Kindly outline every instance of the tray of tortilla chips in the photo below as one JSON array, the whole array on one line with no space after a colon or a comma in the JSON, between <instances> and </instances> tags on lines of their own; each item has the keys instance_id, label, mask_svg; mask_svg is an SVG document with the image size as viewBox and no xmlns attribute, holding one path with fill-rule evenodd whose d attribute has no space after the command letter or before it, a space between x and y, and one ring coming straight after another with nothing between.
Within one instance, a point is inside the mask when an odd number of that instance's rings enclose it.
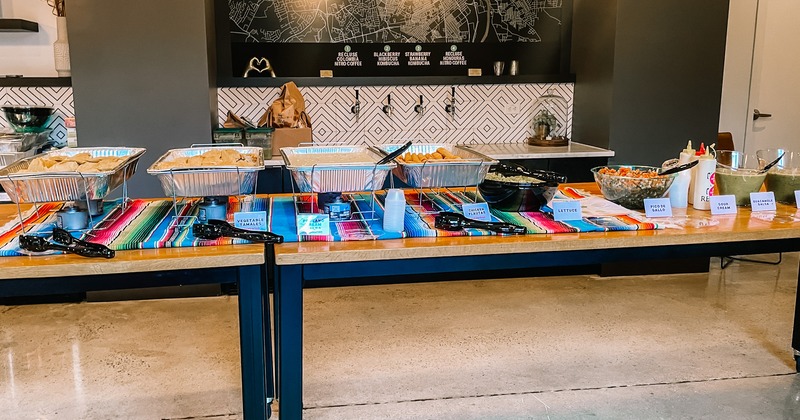
<instances>
[{"instance_id":1,"label":"tray of tortilla chips","mask_svg":"<svg viewBox=\"0 0 800 420\"><path fill-rule=\"evenodd\" d=\"M258 147L226 147L218 146L216 147L196 147L170 150L161 157L146 171L150 174L157 176L166 195L176 197L190 197L223 196L252 194L255 190L258 171L265 168L262 149Z\"/></svg>"},{"instance_id":2,"label":"tray of tortilla chips","mask_svg":"<svg viewBox=\"0 0 800 420\"><path fill-rule=\"evenodd\" d=\"M69 148L56 150L19 160L0 170L0 183L13 202L40 202L88 200L102 199L134 174L139 159L145 152L145 148L111 147L93 147L91 148Z\"/></svg>"}]
</instances>

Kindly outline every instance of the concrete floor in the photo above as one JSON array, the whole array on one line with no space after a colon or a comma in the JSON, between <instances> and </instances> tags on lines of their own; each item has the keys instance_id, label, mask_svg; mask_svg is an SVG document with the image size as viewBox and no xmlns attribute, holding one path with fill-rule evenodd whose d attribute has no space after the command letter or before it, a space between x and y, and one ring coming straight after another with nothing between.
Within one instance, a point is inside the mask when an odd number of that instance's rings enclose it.
<instances>
[{"instance_id":1,"label":"concrete floor","mask_svg":"<svg viewBox=\"0 0 800 420\"><path fill-rule=\"evenodd\" d=\"M800 419L800 377L795 375L790 346L799 256L790 253L779 267L737 262L722 272L714 259L711 274L607 278L581 276L354 287L306 290L305 300L305 419L476 419L693 418ZM201 298L100 303L0 306L0 419L172 419L177 418L238 419L241 412L236 297Z\"/></svg>"}]
</instances>

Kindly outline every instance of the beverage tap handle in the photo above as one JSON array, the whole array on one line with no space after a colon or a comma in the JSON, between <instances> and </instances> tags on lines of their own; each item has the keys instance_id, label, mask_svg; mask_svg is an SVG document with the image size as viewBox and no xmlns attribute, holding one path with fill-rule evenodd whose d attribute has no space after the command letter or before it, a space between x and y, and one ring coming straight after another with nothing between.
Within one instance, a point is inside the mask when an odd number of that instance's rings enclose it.
<instances>
[{"instance_id":1,"label":"beverage tap handle","mask_svg":"<svg viewBox=\"0 0 800 420\"><path fill-rule=\"evenodd\" d=\"M382 107L382 111L388 115L391 115L393 108L391 104L391 94L387 94L387 100L386 104Z\"/></svg>"},{"instance_id":2,"label":"beverage tap handle","mask_svg":"<svg viewBox=\"0 0 800 420\"><path fill-rule=\"evenodd\" d=\"M351 107L351 113L356 115L357 119L361 111L360 110L359 89L355 89L355 101L353 105Z\"/></svg>"}]
</instances>

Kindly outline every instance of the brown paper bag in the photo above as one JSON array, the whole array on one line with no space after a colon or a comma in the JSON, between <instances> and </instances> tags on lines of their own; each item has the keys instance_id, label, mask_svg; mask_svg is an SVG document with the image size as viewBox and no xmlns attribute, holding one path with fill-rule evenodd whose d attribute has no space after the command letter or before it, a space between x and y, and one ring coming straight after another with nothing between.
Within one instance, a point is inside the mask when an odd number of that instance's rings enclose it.
<instances>
[{"instance_id":1,"label":"brown paper bag","mask_svg":"<svg viewBox=\"0 0 800 420\"><path fill-rule=\"evenodd\" d=\"M288 82L282 86L280 94L267 111L258 121L258 127L290 128L311 128L310 118L305 110L305 100L294 82Z\"/></svg>"},{"instance_id":2,"label":"brown paper bag","mask_svg":"<svg viewBox=\"0 0 800 420\"><path fill-rule=\"evenodd\" d=\"M252 125L249 124L243 119L233 113L229 110L227 113L226 120L223 124L223 128L245 128Z\"/></svg>"}]
</instances>

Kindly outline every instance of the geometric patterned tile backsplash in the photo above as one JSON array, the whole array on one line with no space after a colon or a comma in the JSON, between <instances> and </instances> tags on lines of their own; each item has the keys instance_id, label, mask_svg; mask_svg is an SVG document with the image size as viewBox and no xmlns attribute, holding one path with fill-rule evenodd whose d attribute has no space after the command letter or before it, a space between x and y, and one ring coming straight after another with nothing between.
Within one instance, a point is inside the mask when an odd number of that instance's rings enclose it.
<instances>
[{"instance_id":1,"label":"geometric patterned tile backsplash","mask_svg":"<svg viewBox=\"0 0 800 420\"><path fill-rule=\"evenodd\" d=\"M567 100L566 123L567 136L571 138L574 83L558 83L554 84L506 84L456 85L456 114L455 119L445 112L445 105L450 96L451 86L442 85L394 86L374 86L358 87L361 110L358 120L350 111L355 99L355 87L300 87L312 123L314 143L368 144L389 143L405 139L441 143L478 144L524 142L528 135L536 100L548 90L552 89ZM279 94L280 87L243 87L239 88L218 88L219 124L223 123L229 110L256 123ZM390 93L395 112L389 117L382 111L382 106ZM422 94L427 108L422 116L413 111L418 102Z\"/></svg>"},{"instance_id":2,"label":"geometric patterned tile backsplash","mask_svg":"<svg viewBox=\"0 0 800 420\"><path fill-rule=\"evenodd\" d=\"M73 91L71 87L0 87L0 105L9 104L54 106L55 110L54 117L48 127L53 130L50 136L50 141L58 147L62 147L66 145L67 137L67 132L64 122L64 117L75 117L73 97ZM0 111L0 127L10 127L3 113Z\"/></svg>"},{"instance_id":3,"label":"geometric patterned tile backsplash","mask_svg":"<svg viewBox=\"0 0 800 420\"><path fill-rule=\"evenodd\" d=\"M370 144L385 143L406 139L442 143L477 144L524 142L528 134L535 101L548 90L552 89L567 100L566 125L567 136L571 138L574 83L559 83L555 84L493 84L456 86L456 118L445 112L445 105L452 88L446 85L390 86L359 86L361 109L358 119L349 111L355 99L355 87L300 87L312 122L314 143ZM66 141L65 117L75 117L72 87L0 87L0 104L28 104L51 105L56 108L55 117L48 127L53 129L51 140L54 144L64 145ZM241 88L218 88L219 123L224 122L227 110L256 122L277 97L280 91L278 87L245 87ZM387 116L381 109L388 94L392 95L393 115ZM421 94L424 98L426 110L422 117L413 111ZM0 127L8 127L8 123L0 112Z\"/></svg>"}]
</instances>

